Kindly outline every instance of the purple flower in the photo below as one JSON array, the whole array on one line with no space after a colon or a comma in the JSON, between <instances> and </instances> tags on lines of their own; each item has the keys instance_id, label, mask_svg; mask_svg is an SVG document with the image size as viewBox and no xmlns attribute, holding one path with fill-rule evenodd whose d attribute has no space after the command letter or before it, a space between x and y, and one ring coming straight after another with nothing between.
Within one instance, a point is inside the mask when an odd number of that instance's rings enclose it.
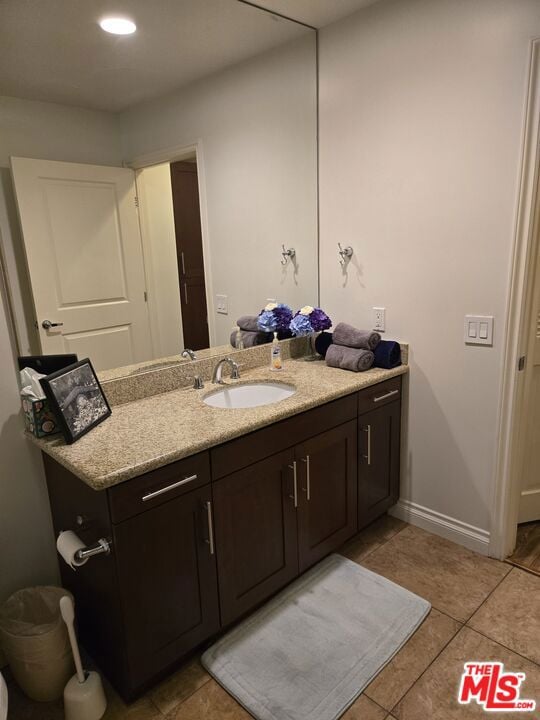
<instances>
[{"instance_id":1,"label":"purple flower","mask_svg":"<svg viewBox=\"0 0 540 720\"><path fill-rule=\"evenodd\" d=\"M320 308L315 308L310 315L309 318L314 331L318 332L323 331L328 329L332 326L332 322L328 315Z\"/></svg>"},{"instance_id":2,"label":"purple flower","mask_svg":"<svg viewBox=\"0 0 540 720\"><path fill-rule=\"evenodd\" d=\"M311 324L310 320L308 316L297 313L291 321L289 327L292 333L297 336L301 335L305 335L313 332L313 328Z\"/></svg>"},{"instance_id":3,"label":"purple flower","mask_svg":"<svg viewBox=\"0 0 540 720\"><path fill-rule=\"evenodd\" d=\"M272 312L275 318L276 324L276 330L280 331L284 331L288 329L293 316L291 308L281 302Z\"/></svg>"}]
</instances>

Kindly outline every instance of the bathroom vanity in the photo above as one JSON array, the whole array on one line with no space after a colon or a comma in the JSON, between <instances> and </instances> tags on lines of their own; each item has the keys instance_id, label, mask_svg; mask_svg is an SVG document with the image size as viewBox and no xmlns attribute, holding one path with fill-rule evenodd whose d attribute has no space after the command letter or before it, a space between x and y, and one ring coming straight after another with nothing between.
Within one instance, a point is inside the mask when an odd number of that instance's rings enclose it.
<instances>
[{"instance_id":1,"label":"bathroom vanity","mask_svg":"<svg viewBox=\"0 0 540 720\"><path fill-rule=\"evenodd\" d=\"M150 403L175 395L196 401L202 424L197 430L203 450L169 463L156 453L154 468L117 482L112 476L93 484L88 476L88 456L94 446L99 465L99 436L106 438L108 420L84 441L68 448L52 442L42 444L55 532L73 529L86 544L103 537L111 541L112 553L93 558L75 571L61 562L62 583L75 595L82 642L124 698L132 699L188 653L240 619L387 510L399 498L400 428L403 366L392 371L375 370L357 375L331 369L320 363L289 362L287 378L298 386L296 402L291 398L282 402L278 420L269 423L267 413L275 413L279 404L239 411L203 407L197 390L185 389L136 403L138 416L150 412ZM223 418L231 418L235 413L235 422L264 425L253 431L232 430L234 438L215 444L213 421L223 434ZM115 409L120 443L124 424L123 408L113 409L109 431L114 433ZM300 413L298 408L310 389L320 400ZM190 411L186 400L177 412L189 416ZM339 397L325 401L328 394Z\"/></svg>"}]
</instances>

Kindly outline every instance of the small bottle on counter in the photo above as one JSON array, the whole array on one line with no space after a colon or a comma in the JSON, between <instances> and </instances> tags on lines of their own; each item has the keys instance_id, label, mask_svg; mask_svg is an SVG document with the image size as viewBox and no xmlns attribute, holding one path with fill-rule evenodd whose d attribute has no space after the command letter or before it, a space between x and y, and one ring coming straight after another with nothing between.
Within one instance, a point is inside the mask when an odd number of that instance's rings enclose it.
<instances>
[{"instance_id":1,"label":"small bottle on counter","mask_svg":"<svg viewBox=\"0 0 540 720\"><path fill-rule=\"evenodd\" d=\"M281 351L281 347L278 340L277 333L278 332L274 332L274 337L272 342L271 351L271 370L275 371L279 371L283 369L283 365Z\"/></svg>"},{"instance_id":2,"label":"small bottle on counter","mask_svg":"<svg viewBox=\"0 0 540 720\"><path fill-rule=\"evenodd\" d=\"M242 332L239 326L235 326L234 330L235 330L236 333L235 338L235 348L241 350L245 349L244 348L244 342Z\"/></svg>"}]
</instances>

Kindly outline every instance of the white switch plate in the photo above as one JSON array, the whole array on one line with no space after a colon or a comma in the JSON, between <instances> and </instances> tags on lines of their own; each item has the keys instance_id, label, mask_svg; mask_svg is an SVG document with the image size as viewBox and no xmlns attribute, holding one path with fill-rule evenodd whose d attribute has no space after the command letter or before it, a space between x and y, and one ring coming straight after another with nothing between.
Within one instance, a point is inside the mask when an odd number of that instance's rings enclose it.
<instances>
[{"instance_id":1,"label":"white switch plate","mask_svg":"<svg viewBox=\"0 0 540 720\"><path fill-rule=\"evenodd\" d=\"M385 332L385 316L386 308L382 307L373 307L373 330L380 332Z\"/></svg>"},{"instance_id":2,"label":"white switch plate","mask_svg":"<svg viewBox=\"0 0 540 720\"><path fill-rule=\"evenodd\" d=\"M228 296L216 294L216 310L218 314L222 314L227 315L228 313Z\"/></svg>"},{"instance_id":3,"label":"white switch plate","mask_svg":"<svg viewBox=\"0 0 540 720\"><path fill-rule=\"evenodd\" d=\"M464 322L464 343L472 345L486 345L491 346L493 343L493 328L494 316L480 316L466 315Z\"/></svg>"}]
</instances>

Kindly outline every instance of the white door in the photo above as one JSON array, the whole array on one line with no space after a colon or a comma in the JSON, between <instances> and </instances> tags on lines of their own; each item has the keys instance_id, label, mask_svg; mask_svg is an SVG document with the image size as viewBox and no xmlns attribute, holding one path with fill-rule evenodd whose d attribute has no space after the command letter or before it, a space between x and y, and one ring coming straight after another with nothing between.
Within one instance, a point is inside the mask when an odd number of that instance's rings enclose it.
<instances>
[{"instance_id":1,"label":"white door","mask_svg":"<svg viewBox=\"0 0 540 720\"><path fill-rule=\"evenodd\" d=\"M19 158L12 158L11 163L42 352L46 354L73 352L81 358L89 356L97 370L108 369L152 359L153 355L145 290L145 274L136 202L135 175L131 169ZM48 321L57 325L48 328Z\"/></svg>"},{"instance_id":2,"label":"white door","mask_svg":"<svg viewBox=\"0 0 540 720\"><path fill-rule=\"evenodd\" d=\"M540 253L537 262L534 293L533 326L531 330L529 349L527 361L531 363L530 370L531 374L530 387L526 404L527 419L526 423L524 461L522 477L522 488L520 502L518 523L540 520Z\"/></svg>"}]
</instances>

